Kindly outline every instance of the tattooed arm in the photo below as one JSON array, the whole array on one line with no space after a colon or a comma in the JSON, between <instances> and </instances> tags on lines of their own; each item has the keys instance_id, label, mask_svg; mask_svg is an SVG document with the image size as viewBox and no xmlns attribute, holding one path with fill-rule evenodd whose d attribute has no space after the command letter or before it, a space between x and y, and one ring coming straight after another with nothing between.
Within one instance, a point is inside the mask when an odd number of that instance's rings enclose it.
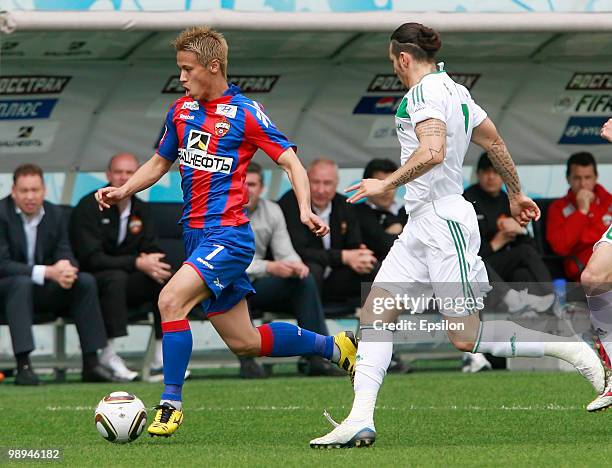
<instances>
[{"instance_id":1,"label":"tattooed arm","mask_svg":"<svg viewBox=\"0 0 612 468\"><path fill-rule=\"evenodd\" d=\"M496 171L500 176L506 185L509 197L521 192L520 182L516 168L509 152L503 140L497 131L496 127L490 119L486 118L479 126L474 128L472 135L472 142L482 147L487 153Z\"/></svg>"},{"instance_id":2,"label":"tattooed arm","mask_svg":"<svg viewBox=\"0 0 612 468\"><path fill-rule=\"evenodd\" d=\"M536 220L540 218L540 211L538 206L528 197L521 192L521 187L520 180L515 165L505 144L492 121L487 117L481 124L474 128L472 135L472 142L482 147L487 153L496 171L500 175L506 186L510 203L511 212L515 219L523 226L533 219Z\"/></svg>"},{"instance_id":3,"label":"tattooed arm","mask_svg":"<svg viewBox=\"0 0 612 468\"><path fill-rule=\"evenodd\" d=\"M446 131L446 126L443 121L436 119L427 119L415 125L415 133L419 141L419 145L406 163L384 180L372 179L364 179L359 183L347 188L345 192L357 190L348 200L351 204L372 195L377 195L397 188L421 176L437 165L443 162L445 157Z\"/></svg>"}]
</instances>

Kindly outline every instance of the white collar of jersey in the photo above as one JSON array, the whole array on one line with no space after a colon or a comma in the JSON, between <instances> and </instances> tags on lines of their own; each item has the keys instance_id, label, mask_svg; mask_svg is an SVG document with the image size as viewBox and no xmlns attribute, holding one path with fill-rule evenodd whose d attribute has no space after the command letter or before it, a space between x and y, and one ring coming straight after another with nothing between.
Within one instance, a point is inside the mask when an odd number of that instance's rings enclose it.
<instances>
[{"instance_id":1,"label":"white collar of jersey","mask_svg":"<svg viewBox=\"0 0 612 468\"><path fill-rule=\"evenodd\" d=\"M444 71L445 62L439 62L438 64L437 62L438 71L442 72L443 71Z\"/></svg>"}]
</instances>

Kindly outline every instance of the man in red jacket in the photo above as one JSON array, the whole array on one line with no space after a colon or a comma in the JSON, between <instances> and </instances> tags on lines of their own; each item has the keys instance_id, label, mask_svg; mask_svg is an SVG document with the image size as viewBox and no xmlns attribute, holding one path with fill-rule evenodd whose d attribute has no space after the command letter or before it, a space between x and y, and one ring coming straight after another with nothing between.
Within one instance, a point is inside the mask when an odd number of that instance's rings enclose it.
<instances>
[{"instance_id":1,"label":"man in red jacket","mask_svg":"<svg viewBox=\"0 0 612 468\"><path fill-rule=\"evenodd\" d=\"M570 188L566 196L552 203L548 211L547 232L547 240L555 253L566 257L564 265L567 278L572 281L580 281L580 273L588 262L593 250L593 245L600 239L602 234L611 223L612 219L612 195L606 191L604 187L597 183L597 168L595 160L592 154L587 152L581 152L572 155L568 160L566 175Z\"/></svg>"}]
</instances>

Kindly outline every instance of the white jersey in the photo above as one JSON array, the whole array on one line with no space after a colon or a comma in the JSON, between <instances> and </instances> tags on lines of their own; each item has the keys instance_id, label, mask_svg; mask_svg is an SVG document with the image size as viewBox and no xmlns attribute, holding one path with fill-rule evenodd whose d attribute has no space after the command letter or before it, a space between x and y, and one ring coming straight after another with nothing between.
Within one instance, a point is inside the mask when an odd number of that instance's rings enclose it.
<instances>
[{"instance_id":1,"label":"white jersey","mask_svg":"<svg viewBox=\"0 0 612 468\"><path fill-rule=\"evenodd\" d=\"M441 120L446 123L446 155L444 161L419 178L406 184L406 211L410 213L423 204L451 195L461 195L463 191L463 182L462 165L470 142L473 129L482 123L487 116L485 111L475 103L467 89L463 86L454 82L444 70L425 75L421 81L409 90L401 102L396 114L396 124L399 141L401 145L401 162L403 166L420 144L414 130L415 125L430 118Z\"/></svg>"}]
</instances>

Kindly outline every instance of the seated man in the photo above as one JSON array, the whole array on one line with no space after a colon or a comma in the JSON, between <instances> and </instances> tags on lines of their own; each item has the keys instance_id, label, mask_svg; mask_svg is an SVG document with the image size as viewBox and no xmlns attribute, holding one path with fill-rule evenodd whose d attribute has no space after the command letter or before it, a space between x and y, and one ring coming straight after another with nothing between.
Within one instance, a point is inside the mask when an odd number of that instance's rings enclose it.
<instances>
[{"instance_id":1,"label":"seated man","mask_svg":"<svg viewBox=\"0 0 612 468\"><path fill-rule=\"evenodd\" d=\"M597 183L597 167L593 154L586 152L572 154L567 163L566 177L570 187L566 196L555 201L550 205L547 216L546 237L548 242L555 253L565 257L564 266L566 276L569 281L580 281L580 274L591 257L594 244L601 238L601 234L610 226L612 219L612 195L602 186Z\"/></svg>"},{"instance_id":2,"label":"seated man","mask_svg":"<svg viewBox=\"0 0 612 468\"><path fill-rule=\"evenodd\" d=\"M164 255L157 242L155 227L147 203L134 196L101 213L93 192L81 199L71 214L70 233L75 252L83 270L91 272L97 281L102 311L108 337L108 345L101 354L101 362L112 370L119 377L128 381L134 380L138 374L129 369L113 349L113 342L116 337L127 336L128 308L150 303L155 317L156 351L154 369L158 369L161 376L161 322L157 303L162 286L172 275L170 265L163 261ZM128 153L119 153L110 159L106 173L109 184L114 187L122 186L140 166L136 157Z\"/></svg>"},{"instance_id":3,"label":"seated man","mask_svg":"<svg viewBox=\"0 0 612 468\"><path fill-rule=\"evenodd\" d=\"M323 335L329 335L316 282L307 268L293 248L282 211L277 203L260 198L264 188L262 169L257 163L251 162L247 169L246 183L249 196L248 209L251 226L254 232L256 251L252 262L246 271L256 291L256 295L248 303L255 310L290 312L295 315L299 326ZM307 375L344 375L337 368L319 356L307 356L305 368ZM272 260L266 260L268 252Z\"/></svg>"},{"instance_id":4,"label":"seated man","mask_svg":"<svg viewBox=\"0 0 612 468\"><path fill-rule=\"evenodd\" d=\"M479 253L488 268L492 268L505 282L527 283L530 295L519 297L512 294L505 299L524 300L527 296L531 308L536 312L542 312L551 307L554 301L550 274L526 229L520 226L518 222L512 218L507 194L502 189L502 179L496 171L485 152L480 158L477 165L477 174L478 182L464 191L464 198L473 203L478 218L481 241ZM507 304L510 311L518 311L515 304Z\"/></svg>"},{"instance_id":5,"label":"seated man","mask_svg":"<svg viewBox=\"0 0 612 468\"><path fill-rule=\"evenodd\" d=\"M308 167L312 209L330 228L330 233L322 238L315 236L300 220L300 212L294 192L289 190L278 202L283 211L293 246L316 280L323 302L329 301L348 302L357 306L361 301L361 282L372 282L374 277L374 269L377 263L374 253L364 245L354 208L346 202L346 197L336 193L338 182L338 173L337 166L332 160L320 159L315 161Z\"/></svg>"},{"instance_id":6,"label":"seated man","mask_svg":"<svg viewBox=\"0 0 612 468\"><path fill-rule=\"evenodd\" d=\"M402 203L398 203L395 198L396 190L386 192L381 195L371 196L363 203L355 205L358 220L365 245L373 251L378 261L382 262L402 230L407 221L408 217ZM394 162L388 159L374 159L368 163L365 168L363 178L367 179L372 178L383 180L392 173L396 171L398 167Z\"/></svg>"},{"instance_id":7,"label":"seated man","mask_svg":"<svg viewBox=\"0 0 612 468\"><path fill-rule=\"evenodd\" d=\"M45 189L42 169L32 164L25 164L14 170L12 194L0 201L0 296L11 334L13 348L17 362L16 385L39 385L39 380L32 368L29 355L35 347L32 332L34 311L54 317L69 312L76 325L79 336L83 359L82 380L93 382L115 381L113 374L99 363L96 351L105 347L107 342L94 279L90 274L79 271L70 246L66 227L61 209L54 204L44 201Z\"/></svg>"}]
</instances>

